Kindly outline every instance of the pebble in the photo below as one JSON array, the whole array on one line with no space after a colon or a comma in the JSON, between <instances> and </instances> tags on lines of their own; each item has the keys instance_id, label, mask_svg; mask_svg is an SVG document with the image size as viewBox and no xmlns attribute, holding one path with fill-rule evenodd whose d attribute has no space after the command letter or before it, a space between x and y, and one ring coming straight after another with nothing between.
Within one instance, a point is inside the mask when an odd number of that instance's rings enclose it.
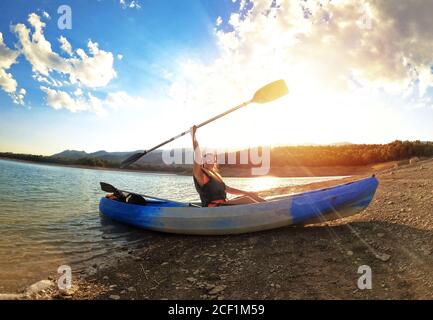
<instances>
[{"instance_id":1,"label":"pebble","mask_svg":"<svg viewBox=\"0 0 433 320\"><path fill-rule=\"evenodd\" d=\"M50 280L42 280L33 284L29 287L27 288L26 293L28 295L36 294L43 291L48 289L54 286L54 282Z\"/></svg>"},{"instance_id":2,"label":"pebble","mask_svg":"<svg viewBox=\"0 0 433 320\"><path fill-rule=\"evenodd\" d=\"M108 280L110 278L108 276L104 276L103 279L104 280Z\"/></svg>"},{"instance_id":3,"label":"pebble","mask_svg":"<svg viewBox=\"0 0 433 320\"><path fill-rule=\"evenodd\" d=\"M353 251L349 251L351 250L347 251L347 255L349 256L353 256L354 252L353 254Z\"/></svg>"},{"instance_id":4,"label":"pebble","mask_svg":"<svg viewBox=\"0 0 433 320\"><path fill-rule=\"evenodd\" d=\"M383 233L378 233L377 235L378 237L382 238L386 235Z\"/></svg>"},{"instance_id":5,"label":"pebble","mask_svg":"<svg viewBox=\"0 0 433 320\"><path fill-rule=\"evenodd\" d=\"M127 290L130 292L134 292L137 290L133 287L129 287Z\"/></svg>"},{"instance_id":6,"label":"pebble","mask_svg":"<svg viewBox=\"0 0 433 320\"><path fill-rule=\"evenodd\" d=\"M210 296L211 295L215 295L225 290L226 288L226 286L224 285L220 285L216 286L208 292Z\"/></svg>"},{"instance_id":7,"label":"pebble","mask_svg":"<svg viewBox=\"0 0 433 320\"><path fill-rule=\"evenodd\" d=\"M160 265L163 266L168 265L168 262L164 262Z\"/></svg>"},{"instance_id":8,"label":"pebble","mask_svg":"<svg viewBox=\"0 0 433 320\"><path fill-rule=\"evenodd\" d=\"M113 300L119 300L120 298L120 296L118 295L110 295L109 298Z\"/></svg>"},{"instance_id":9,"label":"pebble","mask_svg":"<svg viewBox=\"0 0 433 320\"><path fill-rule=\"evenodd\" d=\"M380 254L376 254L376 258L384 262L386 262L390 260L391 256L391 255L384 253Z\"/></svg>"},{"instance_id":10,"label":"pebble","mask_svg":"<svg viewBox=\"0 0 433 320\"><path fill-rule=\"evenodd\" d=\"M192 283L196 282L197 280L193 277L188 277L186 280Z\"/></svg>"}]
</instances>

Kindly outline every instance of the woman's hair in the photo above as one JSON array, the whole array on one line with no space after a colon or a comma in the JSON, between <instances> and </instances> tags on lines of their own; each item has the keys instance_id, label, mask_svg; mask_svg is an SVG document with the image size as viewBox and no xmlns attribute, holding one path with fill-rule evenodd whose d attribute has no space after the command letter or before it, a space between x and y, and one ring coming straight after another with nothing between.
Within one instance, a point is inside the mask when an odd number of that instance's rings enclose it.
<instances>
[{"instance_id":1,"label":"woman's hair","mask_svg":"<svg viewBox=\"0 0 433 320\"><path fill-rule=\"evenodd\" d=\"M216 154L212 153L208 153L204 154L203 158L204 158L211 155L214 157L214 161L212 170L216 172L220 171L219 170L219 168ZM202 166L206 165L205 164L205 162L203 162Z\"/></svg>"}]
</instances>

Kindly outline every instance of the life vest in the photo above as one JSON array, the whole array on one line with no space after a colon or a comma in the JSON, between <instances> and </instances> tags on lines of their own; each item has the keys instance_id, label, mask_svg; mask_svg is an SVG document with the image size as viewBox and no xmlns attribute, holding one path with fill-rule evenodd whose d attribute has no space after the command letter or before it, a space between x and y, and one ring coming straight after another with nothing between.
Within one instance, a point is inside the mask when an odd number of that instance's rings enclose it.
<instances>
[{"instance_id":1,"label":"life vest","mask_svg":"<svg viewBox=\"0 0 433 320\"><path fill-rule=\"evenodd\" d=\"M207 207L211 204L224 202L226 199L226 190L225 192L226 187L223 181L216 178L217 174L209 169L210 174L208 174L203 168L202 171L208 179L208 181L202 185L200 185L195 177L193 177L194 181L195 187L200 197L203 207Z\"/></svg>"}]
</instances>

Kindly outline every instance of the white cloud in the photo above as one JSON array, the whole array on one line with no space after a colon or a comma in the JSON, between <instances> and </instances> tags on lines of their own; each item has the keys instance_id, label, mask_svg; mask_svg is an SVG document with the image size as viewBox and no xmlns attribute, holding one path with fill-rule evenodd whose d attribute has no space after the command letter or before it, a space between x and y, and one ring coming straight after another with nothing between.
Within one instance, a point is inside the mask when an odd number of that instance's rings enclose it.
<instances>
[{"instance_id":1,"label":"white cloud","mask_svg":"<svg viewBox=\"0 0 433 320\"><path fill-rule=\"evenodd\" d=\"M46 93L47 104L51 107L57 110L62 109L66 109L74 113L80 111L88 110L89 108L84 100L76 99L72 98L68 93L60 90L56 90L43 86L39 88Z\"/></svg>"},{"instance_id":2,"label":"white cloud","mask_svg":"<svg viewBox=\"0 0 433 320\"><path fill-rule=\"evenodd\" d=\"M118 54L117 56L118 60L122 60L123 59L123 55L122 54Z\"/></svg>"},{"instance_id":3,"label":"white cloud","mask_svg":"<svg viewBox=\"0 0 433 320\"><path fill-rule=\"evenodd\" d=\"M23 88L22 87L19 91L12 94L11 95L12 99L15 104L24 105L24 99L26 92L27 91Z\"/></svg>"},{"instance_id":4,"label":"white cloud","mask_svg":"<svg viewBox=\"0 0 433 320\"><path fill-rule=\"evenodd\" d=\"M41 85L41 90L45 92L47 105L56 110L65 109L74 113L83 111L92 112L101 115L106 115L109 108L114 109L142 108L146 102L143 98L131 96L124 91L112 92L107 94L104 99L99 98L89 93L85 94L79 87L71 94L65 91L52 89Z\"/></svg>"},{"instance_id":5,"label":"white cloud","mask_svg":"<svg viewBox=\"0 0 433 320\"><path fill-rule=\"evenodd\" d=\"M113 92L108 94L104 102L104 104L112 108L142 108L146 106L146 101L144 98L131 96L127 93L123 91L119 91L117 92Z\"/></svg>"},{"instance_id":6,"label":"white cloud","mask_svg":"<svg viewBox=\"0 0 433 320\"><path fill-rule=\"evenodd\" d=\"M19 52L9 49L5 44L3 40L3 35L0 31L0 88L9 94L15 104L23 105L26 92L23 88L18 91L18 82L14 79L12 74L6 71L16 62L19 55Z\"/></svg>"},{"instance_id":7,"label":"white cloud","mask_svg":"<svg viewBox=\"0 0 433 320\"><path fill-rule=\"evenodd\" d=\"M3 35L0 31L0 87L6 92L10 94L15 92L17 88L17 81L13 78L12 74L6 72L16 61L19 53L15 51L8 48L5 44L3 40Z\"/></svg>"},{"instance_id":8,"label":"white cloud","mask_svg":"<svg viewBox=\"0 0 433 320\"><path fill-rule=\"evenodd\" d=\"M116 77L116 73L113 67L113 63L114 59L112 53L99 49L98 44L91 41L87 42L90 55L87 55L83 49L77 49L76 51L79 57L63 58L53 51L50 42L46 40L43 31L45 24L37 14L33 13L29 15L28 21L34 30L33 32L23 24L17 24L14 29L20 41L21 51L32 66L34 72L43 76L47 77L54 71L69 76L70 83L80 83L87 87L94 88L106 86L112 79ZM62 45L62 50L72 52L72 48L65 38L61 37L59 40Z\"/></svg>"},{"instance_id":9,"label":"white cloud","mask_svg":"<svg viewBox=\"0 0 433 320\"><path fill-rule=\"evenodd\" d=\"M70 56L72 56L72 47L68 40L64 37L62 36L61 35L59 39L58 39L61 45L61 49L65 52Z\"/></svg>"},{"instance_id":10,"label":"white cloud","mask_svg":"<svg viewBox=\"0 0 433 320\"><path fill-rule=\"evenodd\" d=\"M119 0L119 4L121 5L122 9L128 9L126 8L135 9L141 9L141 6L139 1L137 0Z\"/></svg>"},{"instance_id":11,"label":"white cloud","mask_svg":"<svg viewBox=\"0 0 433 320\"><path fill-rule=\"evenodd\" d=\"M216 25L217 27L221 25L223 21L221 17L219 15L216 20Z\"/></svg>"},{"instance_id":12,"label":"white cloud","mask_svg":"<svg viewBox=\"0 0 433 320\"><path fill-rule=\"evenodd\" d=\"M77 96L82 96L83 95L83 91L79 88L78 88L74 91L74 95Z\"/></svg>"},{"instance_id":13,"label":"white cloud","mask_svg":"<svg viewBox=\"0 0 433 320\"><path fill-rule=\"evenodd\" d=\"M327 92L346 92L352 90L354 81L361 86L385 91L390 94L402 94L412 83L419 81L419 93L421 97L433 84L431 68L433 64L433 22L431 16L433 1L410 2L405 0L391 1L298 1L279 0L275 1L255 0L249 2L239 1L239 11L231 14L228 23L230 28L218 28L218 19L216 35L221 51L221 56L210 64L185 60L179 61L179 69L169 93L177 101L182 101L193 108L205 105L216 105L215 101L218 96L218 104L238 100L240 96L247 97L253 90L266 82L281 78L286 79L293 94L299 97L310 95L319 96Z\"/></svg>"}]
</instances>

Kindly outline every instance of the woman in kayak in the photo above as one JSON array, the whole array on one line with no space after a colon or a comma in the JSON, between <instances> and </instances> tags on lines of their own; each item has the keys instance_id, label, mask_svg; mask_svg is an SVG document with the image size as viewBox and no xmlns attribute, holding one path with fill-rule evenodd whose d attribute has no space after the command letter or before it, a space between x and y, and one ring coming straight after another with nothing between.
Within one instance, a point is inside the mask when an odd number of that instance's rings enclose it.
<instances>
[{"instance_id":1,"label":"woman in kayak","mask_svg":"<svg viewBox=\"0 0 433 320\"><path fill-rule=\"evenodd\" d=\"M203 207L214 207L222 205L231 205L264 202L265 200L259 197L256 193L244 191L227 186L218 172L217 159L216 154L208 153L202 156L196 137L196 129L195 125L191 130L194 151L193 176L195 187L200 196ZM235 195L239 195L239 197L229 200L227 198L227 193ZM197 157L201 157L201 159L197 159Z\"/></svg>"}]
</instances>

